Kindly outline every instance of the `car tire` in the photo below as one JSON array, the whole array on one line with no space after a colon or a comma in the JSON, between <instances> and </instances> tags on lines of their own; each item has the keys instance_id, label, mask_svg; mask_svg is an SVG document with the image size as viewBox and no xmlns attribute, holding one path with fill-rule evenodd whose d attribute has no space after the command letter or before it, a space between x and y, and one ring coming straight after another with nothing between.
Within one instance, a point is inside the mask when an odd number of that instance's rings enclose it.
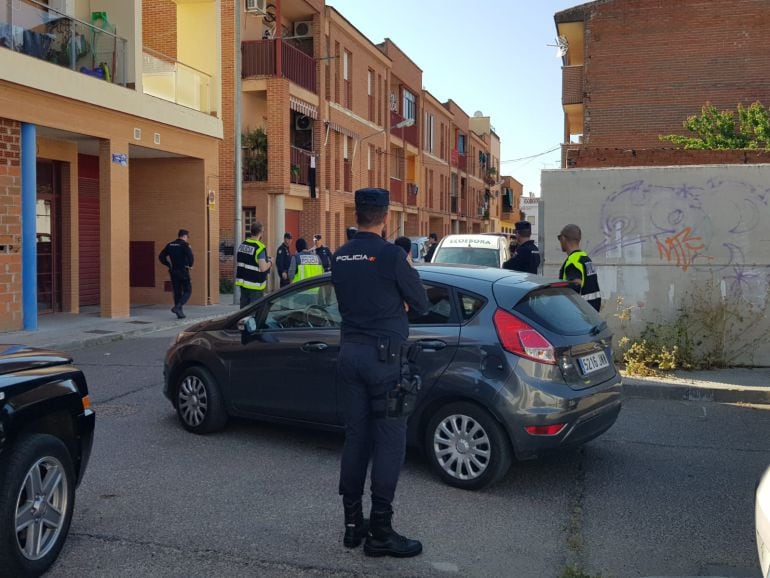
<instances>
[{"instance_id":1,"label":"car tire","mask_svg":"<svg viewBox=\"0 0 770 578\"><path fill-rule=\"evenodd\" d=\"M185 368L177 382L175 403L178 417L184 428L193 433L200 434L208 434L223 429L228 421L228 416L221 391L214 377L204 368L197 366Z\"/></svg>"},{"instance_id":2,"label":"car tire","mask_svg":"<svg viewBox=\"0 0 770 578\"><path fill-rule=\"evenodd\" d=\"M41 576L57 558L64 544L71 522L75 499L75 476L72 458L67 448L59 438L45 434L31 434L20 437L11 447L4 451L0 464L0 565L3 575L14 576Z\"/></svg>"},{"instance_id":3,"label":"car tire","mask_svg":"<svg viewBox=\"0 0 770 578\"><path fill-rule=\"evenodd\" d=\"M512 462L512 450L506 432L496 419L484 409L470 402L454 402L439 408L429 421L425 434L425 451L432 468L441 480L449 485L466 490L478 490L489 486L499 481L507 472Z\"/></svg>"}]
</instances>

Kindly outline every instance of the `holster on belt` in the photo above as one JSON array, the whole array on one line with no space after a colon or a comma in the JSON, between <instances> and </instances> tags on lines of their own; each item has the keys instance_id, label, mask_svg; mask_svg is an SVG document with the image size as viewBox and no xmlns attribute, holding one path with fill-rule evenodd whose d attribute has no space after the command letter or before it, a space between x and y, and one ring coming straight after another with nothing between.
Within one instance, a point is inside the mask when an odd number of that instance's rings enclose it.
<instances>
[{"instance_id":1,"label":"holster on belt","mask_svg":"<svg viewBox=\"0 0 770 578\"><path fill-rule=\"evenodd\" d=\"M416 343L410 344L404 343L401 348L400 356L401 368L399 384L387 394L387 402L385 416L393 418L407 417L412 414L415 408L418 394L423 384L416 365L416 361L422 349L420 345Z\"/></svg>"}]
</instances>

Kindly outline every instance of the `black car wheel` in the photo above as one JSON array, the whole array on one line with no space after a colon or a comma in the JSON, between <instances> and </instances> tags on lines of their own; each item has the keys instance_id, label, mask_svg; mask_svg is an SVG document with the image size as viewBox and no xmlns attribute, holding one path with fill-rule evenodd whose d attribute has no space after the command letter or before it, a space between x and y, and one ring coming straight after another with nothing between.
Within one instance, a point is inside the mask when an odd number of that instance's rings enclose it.
<instances>
[{"instance_id":1,"label":"black car wheel","mask_svg":"<svg viewBox=\"0 0 770 578\"><path fill-rule=\"evenodd\" d=\"M0 461L0 565L4 575L15 576L38 576L44 573L56 559L65 541L71 521L75 497L75 478L72 459L67 448L59 438L49 435L35 434L22 437L7 450Z\"/></svg>"},{"instance_id":2,"label":"black car wheel","mask_svg":"<svg viewBox=\"0 0 770 578\"><path fill-rule=\"evenodd\" d=\"M462 489L475 490L489 486L502 478L510 467L512 454L510 444L502 427L488 412L473 403L465 402L455 402L442 407L436 412L429 422L425 437L426 454L433 469L445 483Z\"/></svg>"},{"instance_id":3,"label":"black car wheel","mask_svg":"<svg viewBox=\"0 0 770 578\"><path fill-rule=\"evenodd\" d=\"M228 417L220 389L213 376L205 368L194 366L184 370L179 378L176 393L176 407L178 416L182 424L187 430L197 434L205 434L220 430L226 425Z\"/></svg>"}]
</instances>

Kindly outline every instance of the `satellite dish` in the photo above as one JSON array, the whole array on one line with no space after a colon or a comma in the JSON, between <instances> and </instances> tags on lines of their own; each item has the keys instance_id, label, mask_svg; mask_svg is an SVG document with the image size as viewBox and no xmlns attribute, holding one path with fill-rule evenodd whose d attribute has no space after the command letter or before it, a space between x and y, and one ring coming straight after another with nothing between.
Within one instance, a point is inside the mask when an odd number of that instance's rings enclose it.
<instances>
[{"instance_id":1,"label":"satellite dish","mask_svg":"<svg viewBox=\"0 0 770 578\"><path fill-rule=\"evenodd\" d=\"M555 57L559 58L564 57L567 53L569 49L569 45L568 41L566 37L560 34L555 40L555 44L549 44L546 46L556 47L557 49Z\"/></svg>"},{"instance_id":2,"label":"satellite dish","mask_svg":"<svg viewBox=\"0 0 770 578\"><path fill-rule=\"evenodd\" d=\"M481 110L476 110L473 116L476 118L480 118L484 116Z\"/></svg>"}]
</instances>

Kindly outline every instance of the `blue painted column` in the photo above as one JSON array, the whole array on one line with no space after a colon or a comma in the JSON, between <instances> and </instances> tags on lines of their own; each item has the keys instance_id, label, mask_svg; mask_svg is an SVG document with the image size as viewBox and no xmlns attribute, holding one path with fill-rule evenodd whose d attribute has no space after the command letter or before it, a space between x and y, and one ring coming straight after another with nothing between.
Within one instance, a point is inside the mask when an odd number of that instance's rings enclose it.
<instances>
[{"instance_id":1,"label":"blue painted column","mask_svg":"<svg viewBox=\"0 0 770 578\"><path fill-rule=\"evenodd\" d=\"M36 174L36 126L32 124L22 123L21 130L21 185L22 257L22 290L23 324L24 330L38 330L37 283L36 192L37 191Z\"/></svg>"}]
</instances>

